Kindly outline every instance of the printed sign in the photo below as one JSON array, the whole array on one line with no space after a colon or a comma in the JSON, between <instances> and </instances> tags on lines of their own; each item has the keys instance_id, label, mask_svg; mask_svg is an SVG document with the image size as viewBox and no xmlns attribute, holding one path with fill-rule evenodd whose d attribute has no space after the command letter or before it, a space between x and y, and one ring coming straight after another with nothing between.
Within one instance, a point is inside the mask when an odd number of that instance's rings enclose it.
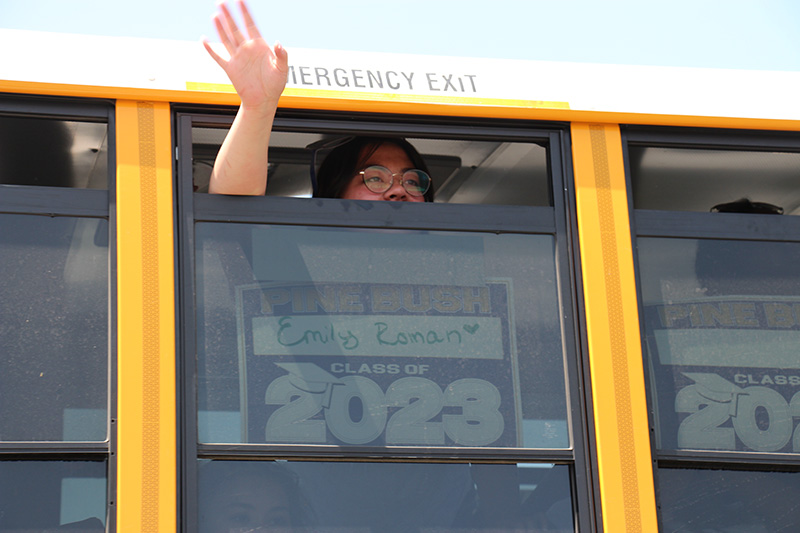
<instances>
[{"instance_id":1,"label":"printed sign","mask_svg":"<svg viewBox=\"0 0 800 533\"><path fill-rule=\"evenodd\" d=\"M654 373L655 402L662 449L696 449L730 451L800 453L800 430L795 420L800 414L800 302L777 300L710 299L697 302L653 306L646 308L647 339Z\"/></svg>"},{"instance_id":2,"label":"printed sign","mask_svg":"<svg viewBox=\"0 0 800 533\"><path fill-rule=\"evenodd\" d=\"M510 282L497 280L478 287L383 284L260 284L237 287L237 297L244 442L386 446L480 446L509 447L518 445L519 415Z\"/></svg>"}]
</instances>

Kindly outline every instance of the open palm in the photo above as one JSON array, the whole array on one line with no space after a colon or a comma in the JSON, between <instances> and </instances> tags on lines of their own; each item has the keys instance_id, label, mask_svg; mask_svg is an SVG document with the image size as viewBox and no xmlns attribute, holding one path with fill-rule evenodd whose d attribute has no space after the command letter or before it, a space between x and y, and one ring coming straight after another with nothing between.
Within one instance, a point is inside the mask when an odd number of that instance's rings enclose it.
<instances>
[{"instance_id":1,"label":"open palm","mask_svg":"<svg viewBox=\"0 0 800 533\"><path fill-rule=\"evenodd\" d=\"M243 0L239 2L245 24L246 35L240 30L226 5L220 4L220 12L214 16L214 22L220 38L228 53L230 59L225 59L213 50L208 41L203 41L207 51L227 74L241 100L242 106L253 109L261 109L275 106L285 86L288 72L288 55L280 44L276 44L274 49L263 39Z\"/></svg>"}]
</instances>

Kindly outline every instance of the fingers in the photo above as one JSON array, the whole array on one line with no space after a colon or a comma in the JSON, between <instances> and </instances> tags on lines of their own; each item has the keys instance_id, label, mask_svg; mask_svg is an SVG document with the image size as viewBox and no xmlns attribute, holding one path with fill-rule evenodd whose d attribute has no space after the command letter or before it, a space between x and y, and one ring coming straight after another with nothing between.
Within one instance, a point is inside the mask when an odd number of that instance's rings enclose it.
<instances>
[{"instance_id":1,"label":"fingers","mask_svg":"<svg viewBox=\"0 0 800 533\"><path fill-rule=\"evenodd\" d=\"M221 67L225 70L227 63L227 61L216 53L211 46L208 40L204 38L202 42L206 50L217 63Z\"/></svg>"},{"instance_id":2,"label":"fingers","mask_svg":"<svg viewBox=\"0 0 800 533\"><path fill-rule=\"evenodd\" d=\"M281 44L280 42L276 42L274 46L274 62L277 67L282 71L288 71L288 54L285 48Z\"/></svg>"},{"instance_id":3,"label":"fingers","mask_svg":"<svg viewBox=\"0 0 800 533\"><path fill-rule=\"evenodd\" d=\"M215 14L213 18L213 22L217 31L219 37L228 52L229 56L233 56L235 52L236 48L235 44L232 41L229 36L226 28L221 20L219 14Z\"/></svg>"},{"instance_id":4,"label":"fingers","mask_svg":"<svg viewBox=\"0 0 800 533\"><path fill-rule=\"evenodd\" d=\"M246 37L242 33L225 1L226 0L222 0L218 5L220 11L213 16L213 21L219 35L220 39L225 46L229 54L233 55L234 51L241 46L248 40L261 39L261 35L255 22L244 0L239 0L238 2L244 21L244 27L247 33Z\"/></svg>"},{"instance_id":5,"label":"fingers","mask_svg":"<svg viewBox=\"0 0 800 533\"><path fill-rule=\"evenodd\" d=\"M242 45L245 40L225 2L219 4L220 12L214 19L221 38L226 45L235 49Z\"/></svg>"},{"instance_id":6,"label":"fingers","mask_svg":"<svg viewBox=\"0 0 800 533\"><path fill-rule=\"evenodd\" d=\"M219 10L213 17L213 22L221 41L225 47L231 60L245 44L251 41L263 41L257 26L244 0L237 0L244 20L247 37L241 31L225 1L221 0L218 5ZM281 70L284 71L288 69L288 55L283 47L278 42L273 49L263 42L258 48L267 54L268 59ZM216 62L225 69L230 60L220 57L204 39L204 45L209 53Z\"/></svg>"},{"instance_id":7,"label":"fingers","mask_svg":"<svg viewBox=\"0 0 800 533\"><path fill-rule=\"evenodd\" d=\"M262 38L256 24L255 23L244 0L239 0L239 4L245 24L249 38L253 39Z\"/></svg>"}]
</instances>

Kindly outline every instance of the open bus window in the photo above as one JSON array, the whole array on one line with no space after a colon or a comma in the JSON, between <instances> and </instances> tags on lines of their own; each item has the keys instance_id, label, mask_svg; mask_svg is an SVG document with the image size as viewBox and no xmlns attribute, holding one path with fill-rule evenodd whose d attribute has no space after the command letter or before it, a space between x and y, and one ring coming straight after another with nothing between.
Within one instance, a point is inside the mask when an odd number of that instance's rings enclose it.
<instances>
[{"instance_id":1,"label":"open bus window","mask_svg":"<svg viewBox=\"0 0 800 533\"><path fill-rule=\"evenodd\" d=\"M106 476L107 464L103 461L20 461L2 460L0 464L0 533L26 533L30 532L53 533L64 531L76 533L103 532L107 511L107 483Z\"/></svg>"},{"instance_id":2,"label":"open bus window","mask_svg":"<svg viewBox=\"0 0 800 533\"><path fill-rule=\"evenodd\" d=\"M629 159L634 205L638 209L706 212L779 213L790 215L800 214L800 153L768 151L721 150L628 145Z\"/></svg>"},{"instance_id":3,"label":"open bus window","mask_svg":"<svg viewBox=\"0 0 800 533\"><path fill-rule=\"evenodd\" d=\"M445 203L552 206L547 159L547 148L541 144L497 141L453 140L405 137L422 156L430 171L435 192L435 202ZM310 171L313 151L308 147L319 141L336 137L327 135L274 131L270 139L268 187L267 195L299 197L311 197ZM194 189L199 192L206 192L214 160L228 130L218 128L194 127L192 131Z\"/></svg>"},{"instance_id":4,"label":"open bus window","mask_svg":"<svg viewBox=\"0 0 800 533\"><path fill-rule=\"evenodd\" d=\"M102 123L16 116L0 116L0 184L78 188L85 189L108 189L108 165L107 124Z\"/></svg>"},{"instance_id":5,"label":"open bus window","mask_svg":"<svg viewBox=\"0 0 800 533\"><path fill-rule=\"evenodd\" d=\"M108 367L108 223L105 219L2 214L0 218L0 270L3 274L0 284L0 428L0 441L103 441L107 439Z\"/></svg>"},{"instance_id":6,"label":"open bus window","mask_svg":"<svg viewBox=\"0 0 800 533\"><path fill-rule=\"evenodd\" d=\"M429 231L401 231L214 223L196 223L199 437L201 442L310 444L346 446L439 446L565 449L569 444L563 344L556 279L555 238L551 235Z\"/></svg>"},{"instance_id":7,"label":"open bus window","mask_svg":"<svg viewBox=\"0 0 800 533\"><path fill-rule=\"evenodd\" d=\"M556 531L565 533L574 531L569 466L548 464L477 464L335 462L205 461L199 464L199 533L220 533L234 531L291 530L403 532L412 531L470 531L476 533L510 531Z\"/></svg>"}]
</instances>

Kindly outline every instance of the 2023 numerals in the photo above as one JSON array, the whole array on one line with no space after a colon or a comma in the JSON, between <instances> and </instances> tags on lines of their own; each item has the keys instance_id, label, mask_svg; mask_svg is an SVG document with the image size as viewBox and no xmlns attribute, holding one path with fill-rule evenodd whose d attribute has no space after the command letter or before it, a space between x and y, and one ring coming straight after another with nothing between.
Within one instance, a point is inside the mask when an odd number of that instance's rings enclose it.
<instances>
[{"instance_id":1,"label":"2023 numerals","mask_svg":"<svg viewBox=\"0 0 800 533\"><path fill-rule=\"evenodd\" d=\"M301 390L291 383L289 376L282 376L271 382L266 391L265 400L266 405L281 405L268 419L265 430L267 442L286 443L327 444L327 429L337 439L347 444L357 445L369 443L377 439L385 432L386 445L445 445L447 436L455 445L470 446L487 446L500 438L504 429L504 419L500 412L501 396L497 388L490 382L475 378L457 379L443 390L433 381L420 377L403 377L390 384L385 393L377 383L365 376L349 376L341 378L342 383L333 387L328 407L324 406L324 395ZM352 402L360 402L360 416L353 417ZM440 422L433 420L446 408L459 408L450 410L454 413L442 413ZM312 418L323 410L324 418Z\"/></svg>"},{"instance_id":2,"label":"2023 numerals","mask_svg":"<svg viewBox=\"0 0 800 533\"><path fill-rule=\"evenodd\" d=\"M779 392L764 386L753 386L739 389L732 394L730 401L715 401L702 393L697 384L692 384L680 390L675 398L675 412L690 414L680 424L678 431L678 448L726 450L736 450L736 436L747 448L760 452L776 452L781 450L792 440L792 453L800 452L800 426L794 427L793 418L800 418L800 391L794 395L788 403ZM722 427L730 418L733 427Z\"/></svg>"}]
</instances>

